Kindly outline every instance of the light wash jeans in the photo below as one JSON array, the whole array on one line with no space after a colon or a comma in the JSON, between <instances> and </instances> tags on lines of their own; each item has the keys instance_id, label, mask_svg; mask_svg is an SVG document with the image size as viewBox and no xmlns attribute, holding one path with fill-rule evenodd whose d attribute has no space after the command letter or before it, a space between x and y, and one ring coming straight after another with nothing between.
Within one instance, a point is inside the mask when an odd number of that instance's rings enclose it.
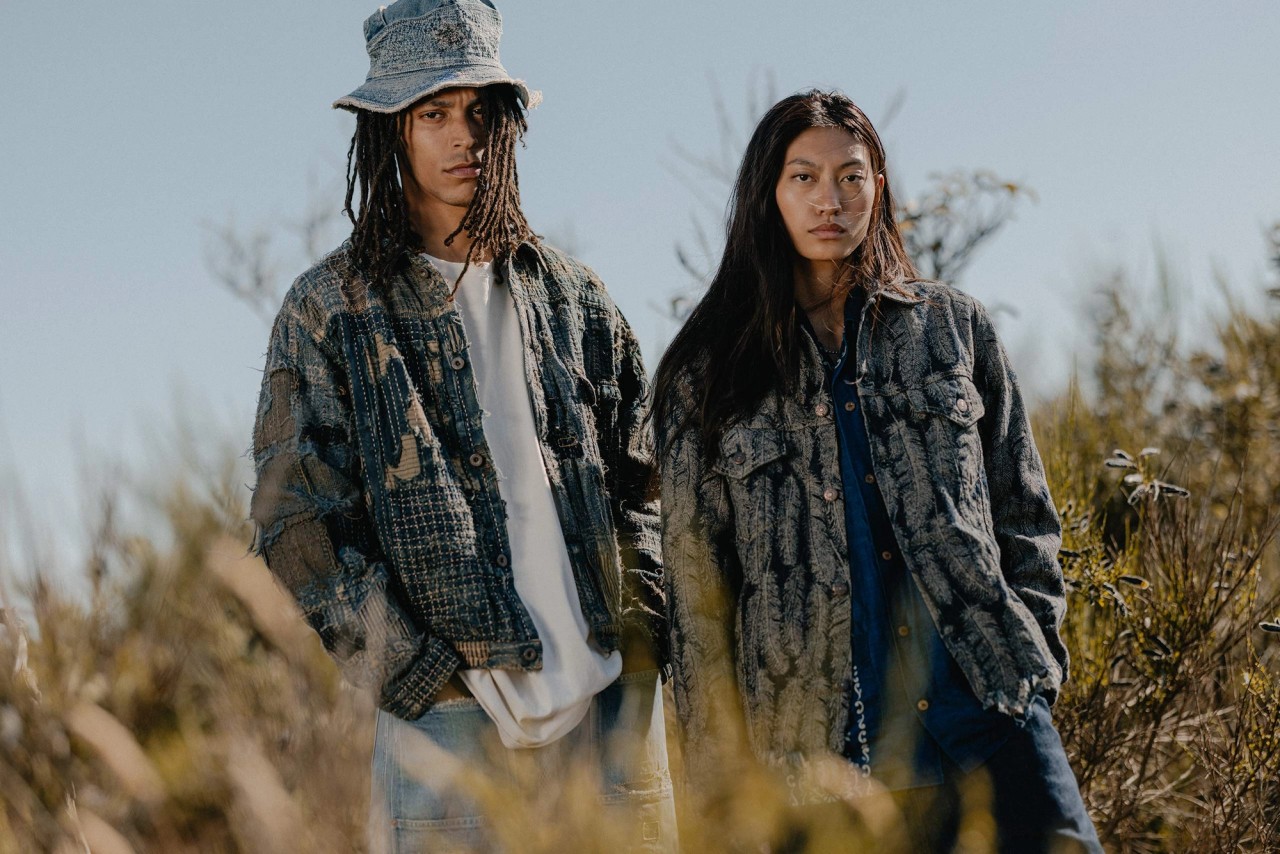
<instances>
[{"instance_id":1,"label":"light wash jeans","mask_svg":"<svg viewBox=\"0 0 1280 854\"><path fill-rule=\"evenodd\" d=\"M621 851L675 852L677 847L675 813L665 740L662 697L656 671L626 673L596 696L585 719L562 739L541 748L509 750L501 745L497 729L475 699L463 699L440 702L417 721L405 721L379 710L374 750L370 828L371 851L390 854L432 851L533 851L585 842L588 834Z\"/></svg>"}]
</instances>

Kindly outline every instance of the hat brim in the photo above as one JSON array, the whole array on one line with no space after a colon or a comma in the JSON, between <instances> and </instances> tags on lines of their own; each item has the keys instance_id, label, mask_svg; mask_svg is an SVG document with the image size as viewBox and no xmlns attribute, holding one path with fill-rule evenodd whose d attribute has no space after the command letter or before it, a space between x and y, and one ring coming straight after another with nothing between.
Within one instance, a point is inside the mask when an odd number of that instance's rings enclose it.
<instances>
[{"instance_id":1,"label":"hat brim","mask_svg":"<svg viewBox=\"0 0 1280 854\"><path fill-rule=\"evenodd\" d=\"M355 111L361 109L381 113L395 113L432 94L447 88L462 87L480 87L502 83L512 85L525 109L533 109L541 100L541 93L530 89L523 80L511 78L503 67L470 64L447 69L427 69L372 79L346 96L335 101L333 107Z\"/></svg>"}]
</instances>

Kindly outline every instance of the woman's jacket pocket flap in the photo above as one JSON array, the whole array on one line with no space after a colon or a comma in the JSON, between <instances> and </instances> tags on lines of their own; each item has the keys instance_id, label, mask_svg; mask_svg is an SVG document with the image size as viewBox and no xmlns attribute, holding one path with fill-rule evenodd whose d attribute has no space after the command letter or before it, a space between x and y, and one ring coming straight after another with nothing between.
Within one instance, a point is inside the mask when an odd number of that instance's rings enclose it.
<instances>
[{"instance_id":1,"label":"woman's jacket pocket flap","mask_svg":"<svg viewBox=\"0 0 1280 854\"><path fill-rule=\"evenodd\" d=\"M970 378L962 375L955 375L933 381L921 387L907 390L913 417L921 418L927 415L941 416L947 418L959 426L968 428L973 425L983 416L985 409L981 396Z\"/></svg>"},{"instance_id":2,"label":"woman's jacket pocket flap","mask_svg":"<svg viewBox=\"0 0 1280 854\"><path fill-rule=\"evenodd\" d=\"M733 426L726 431L720 442L719 455L711 469L727 477L742 478L764 465L785 456L788 451L788 446L784 433L774 429Z\"/></svg>"}]
</instances>

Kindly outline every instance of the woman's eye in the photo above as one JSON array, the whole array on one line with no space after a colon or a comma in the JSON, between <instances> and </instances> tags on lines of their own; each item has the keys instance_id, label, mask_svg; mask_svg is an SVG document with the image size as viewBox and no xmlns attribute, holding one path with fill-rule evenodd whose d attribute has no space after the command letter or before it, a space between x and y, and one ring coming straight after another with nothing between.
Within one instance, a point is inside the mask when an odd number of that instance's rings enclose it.
<instances>
[{"instance_id":1,"label":"woman's eye","mask_svg":"<svg viewBox=\"0 0 1280 854\"><path fill-rule=\"evenodd\" d=\"M811 176L806 174L799 174L794 176L794 180L801 182L807 182L811 180Z\"/></svg>"},{"instance_id":2,"label":"woman's eye","mask_svg":"<svg viewBox=\"0 0 1280 854\"><path fill-rule=\"evenodd\" d=\"M860 175L850 175L845 177L844 181L851 183L860 183L864 180L864 176Z\"/></svg>"}]
</instances>

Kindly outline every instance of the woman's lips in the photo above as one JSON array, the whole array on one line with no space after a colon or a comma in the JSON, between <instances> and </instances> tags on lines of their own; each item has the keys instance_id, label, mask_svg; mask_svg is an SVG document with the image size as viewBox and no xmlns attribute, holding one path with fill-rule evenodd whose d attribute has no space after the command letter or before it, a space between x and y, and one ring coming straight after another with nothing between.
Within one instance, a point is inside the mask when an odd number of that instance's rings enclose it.
<instances>
[{"instance_id":1,"label":"woman's lips","mask_svg":"<svg viewBox=\"0 0 1280 854\"><path fill-rule=\"evenodd\" d=\"M847 233L847 229L837 224L824 224L808 230L810 233L819 238L826 239L833 239L838 238Z\"/></svg>"}]
</instances>

